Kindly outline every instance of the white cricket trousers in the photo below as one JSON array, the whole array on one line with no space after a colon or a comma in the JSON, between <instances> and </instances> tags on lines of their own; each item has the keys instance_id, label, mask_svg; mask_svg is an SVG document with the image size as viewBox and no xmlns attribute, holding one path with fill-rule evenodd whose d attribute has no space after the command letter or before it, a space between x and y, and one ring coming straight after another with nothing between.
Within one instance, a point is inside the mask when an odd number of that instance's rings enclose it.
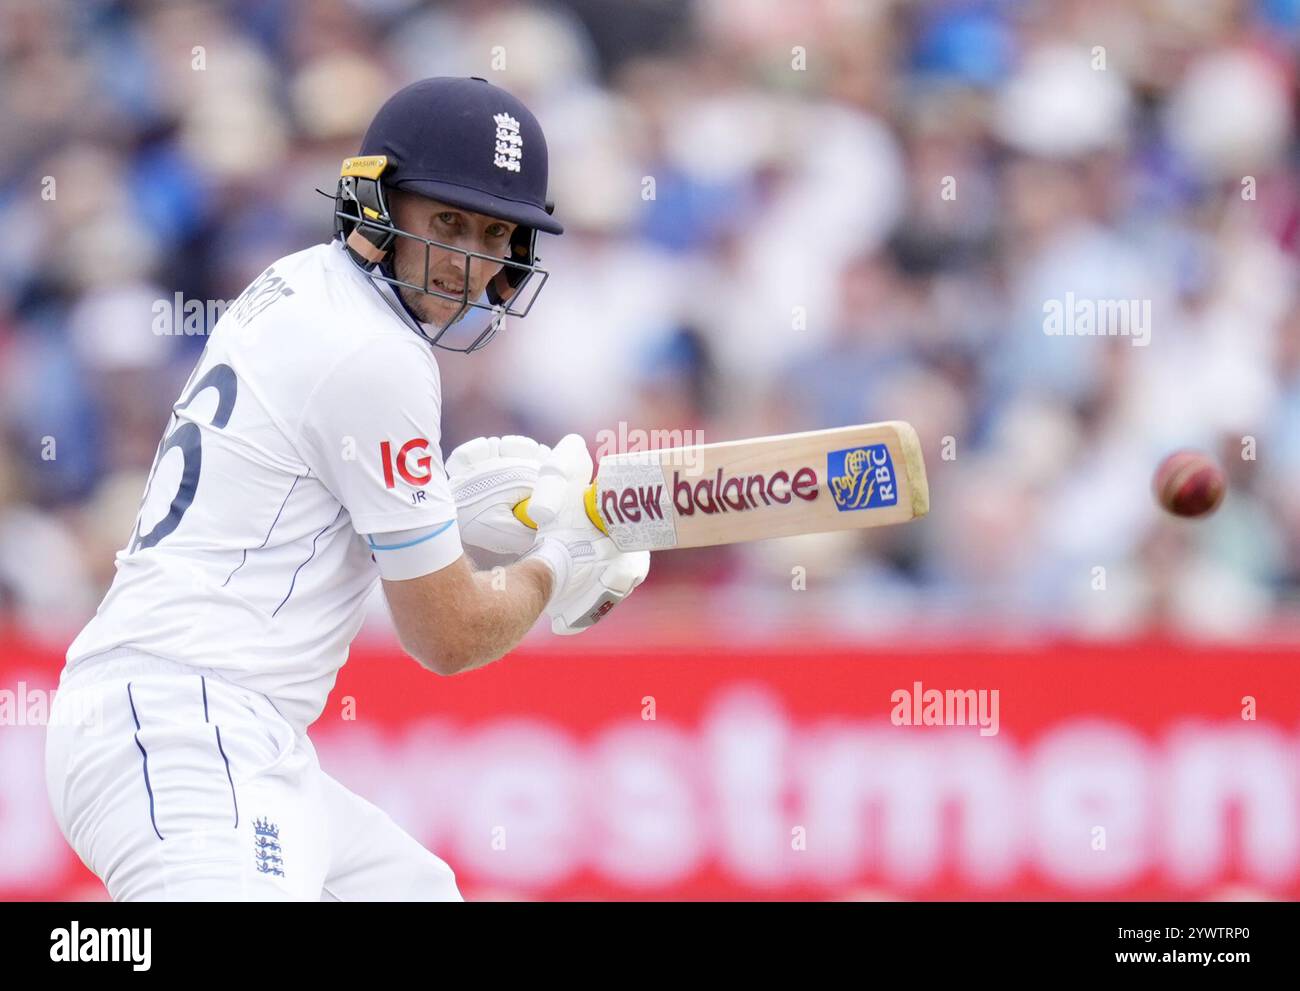
<instances>
[{"instance_id":1,"label":"white cricket trousers","mask_svg":"<svg viewBox=\"0 0 1300 991\"><path fill-rule=\"evenodd\" d=\"M310 740L284 720L265 696L163 658L115 651L89 659L65 674L52 705L46 743L46 782L56 821L78 856L105 884L113 901L319 900L324 901L462 900L450 867L401 829L387 814L323 773Z\"/></svg>"}]
</instances>

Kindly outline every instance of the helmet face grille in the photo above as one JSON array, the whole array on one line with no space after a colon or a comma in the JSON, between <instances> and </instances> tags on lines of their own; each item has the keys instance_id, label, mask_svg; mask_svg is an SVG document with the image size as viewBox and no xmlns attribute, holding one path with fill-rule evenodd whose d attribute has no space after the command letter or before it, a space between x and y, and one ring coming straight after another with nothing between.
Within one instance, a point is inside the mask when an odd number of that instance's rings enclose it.
<instances>
[{"instance_id":1,"label":"helmet face grille","mask_svg":"<svg viewBox=\"0 0 1300 991\"><path fill-rule=\"evenodd\" d=\"M341 189L335 214L337 233L342 236L350 259L372 279L389 284L399 291L403 289L460 304L459 310L431 336L420 330L432 344L446 349L466 353L483 347L503 328L507 317L526 318L550 275L537 265L531 249L537 232L517 227L510 252L529 261L507 259L426 238L393 226L384 209L382 221L363 215L364 198L350 199ZM434 250L460 255L464 272L468 272L473 258L501 268L476 299L468 299L468 282L463 283L459 293L449 292L433 283L430 266ZM423 247L423 277L419 282L399 277L390 262L399 238L414 242ZM371 257L369 245L380 251L384 257ZM365 239L358 252L357 237Z\"/></svg>"},{"instance_id":2,"label":"helmet face grille","mask_svg":"<svg viewBox=\"0 0 1300 991\"><path fill-rule=\"evenodd\" d=\"M354 174L340 175L335 200L335 235L343 241L351 260L371 278L404 289L461 304L458 312L428 340L437 346L466 353L486 345L504 325L505 317L526 317L550 274L535 263L536 229L517 225L510 241L509 258L490 255L424 237L396 227L392 221L382 180ZM459 294L448 292L433 283L430 267L433 250L460 255L463 271L468 273L473 258L500 268L477 299L468 299L468 284L463 285ZM424 256L423 277L419 282L398 277L391 262L399 238L421 244ZM467 319L477 312L487 315L478 319Z\"/></svg>"}]
</instances>

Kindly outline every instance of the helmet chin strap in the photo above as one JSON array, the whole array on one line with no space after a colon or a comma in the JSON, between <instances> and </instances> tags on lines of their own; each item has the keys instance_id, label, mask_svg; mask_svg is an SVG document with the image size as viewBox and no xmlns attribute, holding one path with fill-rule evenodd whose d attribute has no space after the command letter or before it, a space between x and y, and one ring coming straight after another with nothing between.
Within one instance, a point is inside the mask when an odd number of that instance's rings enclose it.
<instances>
[{"instance_id":1,"label":"helmet chin strap","mask_svg":"<svg viewBox=\"0 0 1300 991\"><path fill-rule=\"evenodd\" d=\"M376 265L384 261L389 252L378 248L362 234L358 227L347 237L345 244L358 258L364 264Z\"/></svg>"},{"instance_id":2,"label":"helmet chin strap","mask_svg":"<svg viewBox=\"0 0 1300 991\"><path fill-rule=\"evenodd\" d=\"M429 323L421 318L407 302L404 297L401 286L389 283L392 292L403 309L422 329L431 328L437 334L453 326L461 320L468 314L470 307L463 305L457 316L444 327ZM397 276L390 257L385 257L378 264L379 270L390 279L396 280Z\"/></svg>"},{"instance_id":3,"label":"helmet chin strap","mask_svg":"<svg viewBox=\"0 0 1300 991\"><path fill-rule=\"evenodd\" d=\"M400 286L389 283L392 294L407 315L419 325L422 330L430 325L423 321L405 299ZM390 279L396 279L396 274L390 259L384 258L378 265L381 272Z\"/></svg>"},{"instance_id":4,"label":"helmet chin strap","mask_svg":"<svg viewBox=\"0 0 1300 991\"><path fill-rule=\"evenodd\" d=\"M361 270L368 275L372 286L398 318L408 322L411 330L417 333L433 346L461 353L469 353L483 347L496 335L502 325L498 322L481 332L475 346L470 348L461 348L441 343L440 338L468 315L470 308L465 306L455 320L440 330L437 325L424 322L412 309L403 297L400 286L384 279L395 279L395 273L387 260L375 266L367 266ZM374 277L376 267L383 278Z\"/></svg>"},{"instance_id":5,"label":"helmet chin strap","mask_svg":"<svg viewBox=\"0 0 1300 991\"><path fill-rule=\"evenodd\" d=\"M377 268L390 279L396 279L396 274L391 263L390 252L378 248L356 228L344 241L345 246L359 265L368 270ZM422 336L427 336L423 329L428 326L408 304L402 295L400 287L390 284L391 294L402 309L415 323L421 330Z\"/></svg>"}]
</instances>

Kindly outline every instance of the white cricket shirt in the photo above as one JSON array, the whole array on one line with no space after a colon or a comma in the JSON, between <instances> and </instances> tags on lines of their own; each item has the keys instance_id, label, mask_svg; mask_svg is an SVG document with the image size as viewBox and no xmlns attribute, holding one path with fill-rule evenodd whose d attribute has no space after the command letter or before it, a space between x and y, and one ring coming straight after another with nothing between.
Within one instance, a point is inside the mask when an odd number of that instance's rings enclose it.
<instances>
[{"instance_id":1,"label":"white cricket shirt","mask_svg":"<svg viewBox=\"0 0 1300 991\"><path fill-rule=\"evenodd\" d=\"M130 541L116 556L116 578L94 617L68 649L68 667L115 646L138 650L213 671L230 681L266 695L300 731L318 717L362 621L364 603L379 576L369 539L382 546L382 535L428 527L424 556L431 572L454 562L462 553L455 511L440 452L440 375L431 347L399 313L391 290L372 281L348 260L340 243L331 242L282 258L264 272L224 313L172 411Z\"/></svg>"}]
</instances>

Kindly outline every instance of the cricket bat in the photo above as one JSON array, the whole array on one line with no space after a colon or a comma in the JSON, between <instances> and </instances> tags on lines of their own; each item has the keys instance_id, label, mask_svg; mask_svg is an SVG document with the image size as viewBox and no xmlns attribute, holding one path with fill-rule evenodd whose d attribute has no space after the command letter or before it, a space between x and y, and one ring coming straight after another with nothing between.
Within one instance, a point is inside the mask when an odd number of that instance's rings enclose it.
<instances>
[{"instance_id":1,"label":"cricket bat","mask_svg":"<svg viewBox=\"0 0 1300 991\"><path fill-rule=\"evenodd\" d=\"M717 545L795 535L906 523L928 513L928 487L919 438L908 422L885 422L733 441L603 456L584 499L588 517L624 551L673 549ZM533 528L526 498L514 507L517 519Z\"/></svg>"}]
</instances>

